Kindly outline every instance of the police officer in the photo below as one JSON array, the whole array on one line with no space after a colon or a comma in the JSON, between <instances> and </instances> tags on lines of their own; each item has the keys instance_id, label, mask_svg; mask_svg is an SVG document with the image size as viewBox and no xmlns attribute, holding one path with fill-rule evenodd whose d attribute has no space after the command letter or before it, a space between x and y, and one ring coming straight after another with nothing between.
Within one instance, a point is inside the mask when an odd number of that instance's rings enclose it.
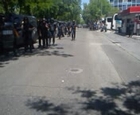
<instances>
[{"instance_id":1,"label":"police officer","mask_svg":"<svg viewBox=\"0 0 140 115\"><path fill-rule=\"evenodd\" d=\"M47 23L45 18L44 17L42 22L41 29L41 34L43 42L43 48L47 47L48 49L48 32L49 26L48 28L48 23Z\"/></svg>"},{"instance_id":2,"label":"police officer","mask_svg":"<svg viewBox=\"0 0 140 115\"><path fill-rule=\"evenodd\" d=\"M129 27L128 30L129 37L132 37L134 29L134 24L132 20L130 20L128 27Z\"/></svg>"},{"instance_id":3,"label":"police officer","mask_svg":"<svg viewBox=\"0 0 140 115\"><path fill-rule=\"evenodd\" d=\"M61 39L62 35L62 26L61 22L59 22L58 29L58 38Z\"/></svg>"},{"instance_id":4,"label":"police officer","mask_svg":"<svg viewBox=\"0 0 140 115\"><path fill-rule=\"evenodd\" d=\"M24 47L25 53L28 49L28 44L30 48L30 52L32 52L33 45L33 41L31 37L32 33L33 27L29 22L28 17L24 17L23 31L24 43Z\"/></svg>"},{"instance_id":5,"label":"police officer","mask_svg":"<svg viewBox=\"0 0 140 115\"><path fill-rule=\"evenodd\" d=\"M71 26L70 28L71 25L69 21L67 24L68 37L70 37L71 31Z\"/></svg>"},{"instance_id":6,"label":"police officer","mask_svg":"<svg viewBox=\"0 0 140 115\"><path fill-rule=\"evenodd\" d=\"M76 24L74 19L71 26L71 28L72 40L75 40L76 32Z\"/></svg>"},{"instance_id":7,"label":"police officer","mask_svg":"<svg viewBox=\"0 0 140 115\"><path fill-rule=\"evenodd\" d=\"M18 18L14 18L14 54L17 55L17 51L18 47L17 44L17 40L19 37L19 32L21 29L21 25L18 20Z\"/></svg>"},{"instance_id":8,"label":"police officer","mask_svg":"<svg viewBox=\"0 0 140 115\"><path fill-rule=\"evenodd\" d=\"M38 48L41 48L41 38L42 40L41 29L42 19L38 20L37 24L37 28L38 36L39 44Z\"/></svg>"},{"instance_id":9,"label":"police officer","mask_svg":"<svg viewBox=\"0 0 140 115\"><path fill-rule=\"evenodd\" d=\"M3 53L4 53L3 44L3 40L2 33L5 21L5 17L4 16L0 16L0 49L1 51L0 52Z\"/></svg>"},{"instance_id":10,"label":"police officer","mask_svg":"<svg viewBox=\"0 0 140 115\"><path fill-rule=\"evenodd\" d=\"M55 43L55 37L56 27L54 23L54 19L52 18L50 21L50 26L49 26L51 37L53 40L53 46Z\"/></svg>"}]
</instances>

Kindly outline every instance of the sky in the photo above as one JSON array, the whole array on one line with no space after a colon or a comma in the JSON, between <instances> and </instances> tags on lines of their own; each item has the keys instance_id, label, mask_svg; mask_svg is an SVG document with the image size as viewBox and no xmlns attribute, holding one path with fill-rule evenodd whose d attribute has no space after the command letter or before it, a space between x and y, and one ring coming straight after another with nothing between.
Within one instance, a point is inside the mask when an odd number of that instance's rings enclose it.
<instances>
[{"instance_id":1,"label":"sky","mask_svg":"<svg viewBox=\"0 0 140 115\"><path fill-rule=\"evenodd\" d=\"M82 0L82 3L81 6L83 10L83 3L89 3L89 0Z\"/></svg>"},{"instance_id":2,"label":"sky","mask_svg":"<svg viewBox=\"0 0 140 115\"><path fill-rule=\"evenodd\" d=\"M82 0L82 3L89 3L89 0Z\"/></svg>"}]
</instances>

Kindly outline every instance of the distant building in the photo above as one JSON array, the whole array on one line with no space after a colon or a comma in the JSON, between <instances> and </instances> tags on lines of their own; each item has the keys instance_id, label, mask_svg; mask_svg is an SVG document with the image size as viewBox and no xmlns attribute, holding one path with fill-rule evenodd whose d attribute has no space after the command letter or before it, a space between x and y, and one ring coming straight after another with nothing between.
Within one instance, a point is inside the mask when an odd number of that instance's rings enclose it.
<instances>
[{"instance_id":1,"label":"distant building","mask_svg":"<svg viewBox=\"0 0 140 115\"><path fill-rule=\"evenodd\" d=\"M140 0L108 0L111 5L118 8L120 10L124 10L131 6L140 6Z\"/></svg>"}]
</instances>

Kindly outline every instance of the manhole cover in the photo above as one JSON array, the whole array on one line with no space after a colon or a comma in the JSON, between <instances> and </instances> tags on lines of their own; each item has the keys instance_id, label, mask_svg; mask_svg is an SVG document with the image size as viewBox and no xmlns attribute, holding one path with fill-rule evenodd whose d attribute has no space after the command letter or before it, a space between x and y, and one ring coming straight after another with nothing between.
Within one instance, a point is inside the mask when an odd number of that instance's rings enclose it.
<instances>
[{"instance_id":1,"label":"manhole cover","mask_svg":"<svg viewBox=\"0 0 140 115\"><path fill-rule=\"evenodd\" d=\"M69 72L74 73L81 73L83 70L79 68L71 68Z\"/></svg>"}]
</instances>

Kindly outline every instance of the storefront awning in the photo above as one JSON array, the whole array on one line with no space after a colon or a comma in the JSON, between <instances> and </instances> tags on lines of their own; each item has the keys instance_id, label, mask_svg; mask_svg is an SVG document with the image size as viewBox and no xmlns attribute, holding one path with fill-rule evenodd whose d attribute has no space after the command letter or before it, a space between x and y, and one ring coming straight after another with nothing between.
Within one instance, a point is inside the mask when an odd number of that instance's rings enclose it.
<instances>
[{"instance_id":1,"label":"storefront awning","mask_svg":"<svg viewBox=\"0 0 140 115\"><path fill-rule=\"evenodd\" d=\"M124 16L132 14L140 14L140 6L133 6L131 7L127 8L129 9L124 10L118 14L120 15L118 16Z\"/></svg>"}]
</instances>

